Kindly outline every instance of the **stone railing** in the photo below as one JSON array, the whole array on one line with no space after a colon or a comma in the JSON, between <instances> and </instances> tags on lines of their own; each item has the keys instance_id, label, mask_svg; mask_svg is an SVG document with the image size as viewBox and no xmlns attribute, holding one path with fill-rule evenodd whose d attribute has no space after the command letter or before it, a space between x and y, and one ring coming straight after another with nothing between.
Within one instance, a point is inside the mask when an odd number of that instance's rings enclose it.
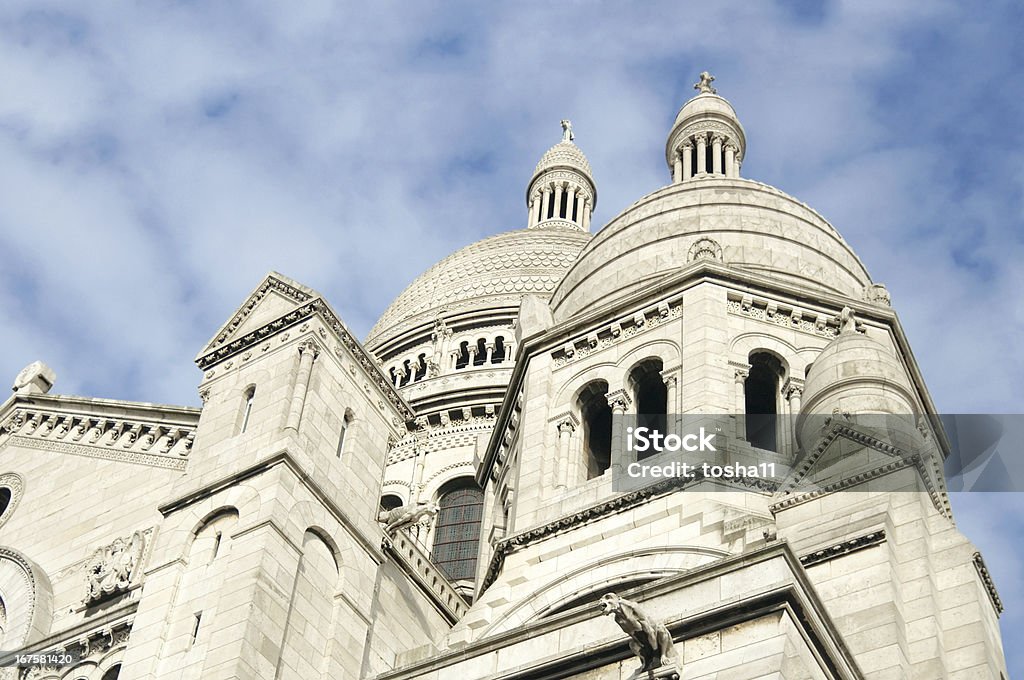
<instances>
[{"instance_id":1,"label":"stone railing","mask_svg":"<svg viewBox=\"0 0 1024 680\"><path fill-rule=\"evenodd\" d=\"M164 423L139 418L97 414L84 414L27 405L18 405L0 425L0 437L9 436L12 445L122 461L183 470L195 437L195 425L183 423Z\"/></svg>"},{"instance_id":2,"label":"stone railing","mask_svg":"<svg viewBox=\"0 0 1024 680\"><path fill-rule=\"evenodd\" d=\"M399 530L384 544L388 550L422 588L429 592L433 599L454 623L462 618L468 610L469 606L460 594L436 565L434 565L418 544L403 530Z\"/></svg>"}]
</instances>

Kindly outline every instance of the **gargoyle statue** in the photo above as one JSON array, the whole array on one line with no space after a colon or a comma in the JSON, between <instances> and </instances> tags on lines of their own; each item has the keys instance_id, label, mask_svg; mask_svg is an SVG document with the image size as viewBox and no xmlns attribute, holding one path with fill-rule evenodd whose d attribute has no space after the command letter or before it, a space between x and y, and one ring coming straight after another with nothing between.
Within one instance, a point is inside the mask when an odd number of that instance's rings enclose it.
<instances>
[{"instance_id":1,"label":"gargoyle statue","mask_svg":"<svg viewBox=\"0 0 1024 680\"><path fill-rule=\"evenodd\" d=\"M614 593L609 593L602 596L600 600L603 614L611 615L616 623L630 638L629 646L631 650L642 662L641 671L650 672L664 666L675 664L677 658L670 633L663 624L653 621L636 603L619 597Z\"/></svg>"},{"instance_id":2,"label":"gargoyle statue","mask_svg":"<svg viewBox=\"0 0 1024 680\"><path fill-rule=\"evenodd\" d=\"M439 510L438 503L423 501L417 501L416 503L404 505L394 509L380 512L378 516L378 521L385 524L384 530L386 534L393 535L397 529L414 524L426 525L435 517Z\"/></svg>"}]
</instances>

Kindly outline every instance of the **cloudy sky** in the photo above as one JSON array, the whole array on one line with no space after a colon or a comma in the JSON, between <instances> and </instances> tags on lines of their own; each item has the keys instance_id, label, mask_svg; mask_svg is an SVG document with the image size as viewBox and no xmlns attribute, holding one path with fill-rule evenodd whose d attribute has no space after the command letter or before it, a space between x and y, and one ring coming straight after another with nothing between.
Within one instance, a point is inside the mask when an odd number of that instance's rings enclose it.
<instances>
[{"instance_id":1,"label":"cloudy sky","mask_svg":"<svg viewBox=\"0 0 1024 680\"><path fill-rule=\"evenodd\" d=\"M1024 399L1024 266L1024 131L1024 20L1021 3L894 2L890 1L719 3L645 2L641 13L613 3L338 4L334 3L86 3L8 0L0 8L0 373L10 379L28 362L40 358L57 370L58 392L197 405L195 353L267 271L276 269L324 293L357 334L364 335L392 298L429 265L468 242L525 225L524 191L537 158L560 137L559 119L570 117L600 187L595 230L636 199L669 181L662 151L671 121L703 68L714 72L719 92L733 102L747 131L748 151L742 173L798 196L828 217L862 257L875 279L887 284L938 406L946 412L1021 412ZM1008 640L1024 638L1023 503L1017 494L955 499L962 528L982 547L1010 610L1002 617Z\"/></svg>"}]
</instances>

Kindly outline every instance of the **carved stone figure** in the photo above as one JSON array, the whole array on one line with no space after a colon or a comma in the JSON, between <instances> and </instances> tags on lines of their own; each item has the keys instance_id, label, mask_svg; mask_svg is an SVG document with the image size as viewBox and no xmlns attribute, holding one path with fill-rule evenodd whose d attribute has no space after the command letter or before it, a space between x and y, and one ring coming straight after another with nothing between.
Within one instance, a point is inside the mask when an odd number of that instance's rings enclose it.
<instances>
[{"instance_id":1,"label":"carved stone figure","mask_svg":"<svg viewBox=\"0 0 1024 680\"><path fill-rule=\"evenodd\" d=\"M606 593L600 600L603 614L612 616L616 623L630 638L629 648L643 662L640 671L648 673L665 666L672 666L678 661L671 635L664 625L651 619L636 603L619 597L614 593Z\"/></svg>"},{"instance_id":2,"label":"carved stone figure","mask_svg":"<svg viewBox=\"0 0 1024 680\"><path fill-rule=\"evenodd\" d=\"M419 501L413 504L407 504L394 509L381 512L378 517L378 521L385 524L384 531L390 535L400 528L417 524L424 526L430 523L439 511L439 506L436 502Z\"/></svg>"},{"instance_id":3,"label":"carved stone figure","mask_svg":"<svg viewBox=\"0 0 1024 680\"><path fill-rule=\"evenodd\" d=\"M563 140L561 141L568 142L574 140L574 135L572 131L572 126L571 121L567 119L561 120L561 124L563 131Z\"/></svg>"},{"instance_id":4,"label":"carved stone figure","mask_svg":"<svg viewBox=\"0 0 1024 680\"><path fill-rule=\"evenodd\" d=\"M127 590L141 561L144 547L144 538L140 532L135 532L129 539L118 538L112 543L97 550L86 564L86 571L88 586L85 603L90 604L118 591Z\"/></svg>"}]
</instances>

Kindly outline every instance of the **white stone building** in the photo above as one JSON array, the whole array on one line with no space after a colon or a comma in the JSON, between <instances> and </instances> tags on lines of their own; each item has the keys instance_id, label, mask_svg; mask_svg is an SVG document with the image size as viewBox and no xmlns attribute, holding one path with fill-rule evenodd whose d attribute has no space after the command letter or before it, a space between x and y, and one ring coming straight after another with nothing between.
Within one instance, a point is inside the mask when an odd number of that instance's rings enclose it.
<instances>
[{"instance_id":1,"label":"white stone building","mask_svg":"<svg viewBox=\"0 0 1024 680\"><path fill-rule=\"evenodd\" d=\"M524 227L467 246L428 270L396 299L361 344L319 293L274 272L264 279L198 355L202 409L58 395L53 373L41 363L26 368L0 411L0 650L66 653L73 661L5 671L11 677L101 680L375 678L379 680L630 678L638 665L624 634L596 603L608 591L638 602L675 639L676 663L644 677L709 679L1006 678L998 621L1002 606L979 553L954 525L937 456L945 454L944 436L925 416L936 411L887 295L833 226L812 209L775 188L739 176L747 142L736 113L703 73L697 95L682 107L666 141L667 182L590 234L598 186L566 120L562 140L543 155L527 185ZM778 463L788 473L774 485L671 480L625 492L612 487L622 459L622 416L653 413L670 432L694 414L717 418L737 460ZM910 428L867 433L848 417L870 412L917 417ZM757 430L750 415L782 415L768 430ZM414 515L412 524L385 526L401 515L400 505ZM820 484L810 491L800 484L814 472Z\"/></svg>"}]
</instances>

